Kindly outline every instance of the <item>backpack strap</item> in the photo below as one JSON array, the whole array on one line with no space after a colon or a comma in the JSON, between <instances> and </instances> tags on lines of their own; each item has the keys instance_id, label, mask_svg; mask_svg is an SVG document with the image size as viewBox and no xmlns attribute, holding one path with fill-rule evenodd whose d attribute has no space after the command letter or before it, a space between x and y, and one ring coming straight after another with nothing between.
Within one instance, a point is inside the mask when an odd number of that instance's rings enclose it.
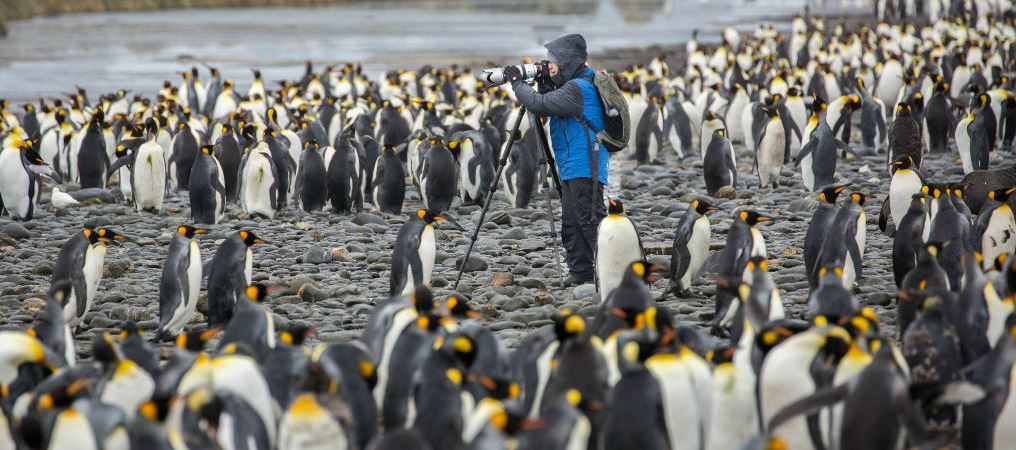
<instances>
[{"instance_id":1,"label":"backpack strap","mask_svg":"<svg viewBox=\"0 0 1016 450\"><path fill-rule=\"evenodd\" d=\"M591 221L596 223L596 209L597 201L602 202L602 197L597 199L598 170L599 148L601 141L601 137L599 133L595 133L591 139L590 134L594 129L589 121L584 118L581 112L577 115L572 117L584 127L583 133L586 139L589 156L592 194L591 195ZM593 76L587 76L583 75L575 78L587 81L592 85L594 90L597 90L594 81L595 72Z\"/></svg>"}]
</instances>

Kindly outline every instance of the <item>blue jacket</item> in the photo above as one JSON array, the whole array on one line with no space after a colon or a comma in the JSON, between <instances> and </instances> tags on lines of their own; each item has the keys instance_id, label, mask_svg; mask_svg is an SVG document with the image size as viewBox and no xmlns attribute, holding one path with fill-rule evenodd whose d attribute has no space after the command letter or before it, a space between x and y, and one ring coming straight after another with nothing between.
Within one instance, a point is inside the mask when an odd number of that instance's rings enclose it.
<instances>
[{"instance_id":1,"label":"blue jacket","mask_svg":"<svg viewBox=\"0 0 1016 450\"><path fill-rule=\"evenodd\" d=\"M536 92L527 84L519 80L512 84L516 97L531 113L541 116L550 116L550 136L561 179L566 180L581 178L591 178L590 144L595 143L595 135L604 127L604 114L602 105L595 87L589 79L595 74L589 67L574 72L574 76L559 88L542 94ZM608 181L609 163L609 153L601 143L598 148L597 177L600 183L606 185ZM592 127L588 129L576 118L580 116Z\"/></svg>"}]
</instances>

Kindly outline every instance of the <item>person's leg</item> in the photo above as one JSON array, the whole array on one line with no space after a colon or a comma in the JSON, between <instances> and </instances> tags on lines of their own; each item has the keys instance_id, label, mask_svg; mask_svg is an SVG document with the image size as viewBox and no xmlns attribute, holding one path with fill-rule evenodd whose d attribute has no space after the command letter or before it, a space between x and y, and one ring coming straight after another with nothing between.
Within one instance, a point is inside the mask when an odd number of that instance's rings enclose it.
<instances>
[{"instance_id":1,"label":"person's leg","mask_svg":"<svg viewBox=\"0 0 1016 450\"><path fill-rule=\"evenodd\" d=\"M574 265L571 270L574 276L584 282L592 282L594 277L594 261L599 221L606 216L605 206L602 199L602 185L595 183L596 191L592 191L594 184L590 178L582 178L580 179L572 180L571 191L575 216L579 230L576 247L576 254L574 258Z\"/></svg>"},{"instance_id":2,"label":"person's leg","mask_svg":"<svg viewBox=\"0 0 1016 450\"><path fill-rule=\"evenodd\" d=\"M569 279L564 281L566 285L574 284L575 274L575 265L580 251L578 246L584 242L575 211L576 201L573 194L574 191L573 180L562 181L562 195L561 202L562 210L561 229L560 233L563 246L566 252L565 260L569 269Z\"/></svg>"}]
</instances>

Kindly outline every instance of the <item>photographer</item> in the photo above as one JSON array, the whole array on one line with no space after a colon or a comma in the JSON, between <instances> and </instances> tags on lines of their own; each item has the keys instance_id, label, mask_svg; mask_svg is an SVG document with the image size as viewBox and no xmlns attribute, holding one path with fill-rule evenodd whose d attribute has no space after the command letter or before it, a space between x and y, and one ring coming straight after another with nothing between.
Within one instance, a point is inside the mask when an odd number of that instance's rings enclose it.
<instances>
[{"instance_id":1,"label":"photographer","mask_svg":"<svg viewBox=\"0 0 1016 450\"><path fill-rule=\"evenodd\" d=\"M594 153L591 149L596 141L595 136L604 127L604 113L602 104L593 81L594 71L585 64L587 55L585 38L578 34L570 34L546 43L549 75L538 78L539 93L528 85L518 67L510 66L504 68L504 75L510 82L518 101L532 114L550 117L550 136L562 184L562 224L561 235L566 251L570 275L564 280L562 288L592 282L594 277L594 257L596 246L598 224L606 215L603 193L609 169L609 154L601 143Z\"/></svg>"}]
</instances>

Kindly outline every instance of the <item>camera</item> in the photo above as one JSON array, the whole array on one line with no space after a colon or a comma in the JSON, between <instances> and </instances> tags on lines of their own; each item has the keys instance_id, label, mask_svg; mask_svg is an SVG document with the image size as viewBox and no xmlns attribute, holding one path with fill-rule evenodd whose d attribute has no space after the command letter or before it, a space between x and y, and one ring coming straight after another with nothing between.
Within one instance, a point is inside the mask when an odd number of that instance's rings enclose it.
<instances>
[{"instance_id":1,"label":"camera","mask_svg":"<svg viewBox=\"0 0 1016 450\"><path fill-rule=\"evenodd\" d=\"M515 66L519 68L525 80L531 80L550 76L549 65L550 63L547 59L533 64L524 64ZM504 68L502 67L483 69L483 78L487 83L488 88L500 85L509 81L504 75Z\"/></svg>"}]
</instances>

